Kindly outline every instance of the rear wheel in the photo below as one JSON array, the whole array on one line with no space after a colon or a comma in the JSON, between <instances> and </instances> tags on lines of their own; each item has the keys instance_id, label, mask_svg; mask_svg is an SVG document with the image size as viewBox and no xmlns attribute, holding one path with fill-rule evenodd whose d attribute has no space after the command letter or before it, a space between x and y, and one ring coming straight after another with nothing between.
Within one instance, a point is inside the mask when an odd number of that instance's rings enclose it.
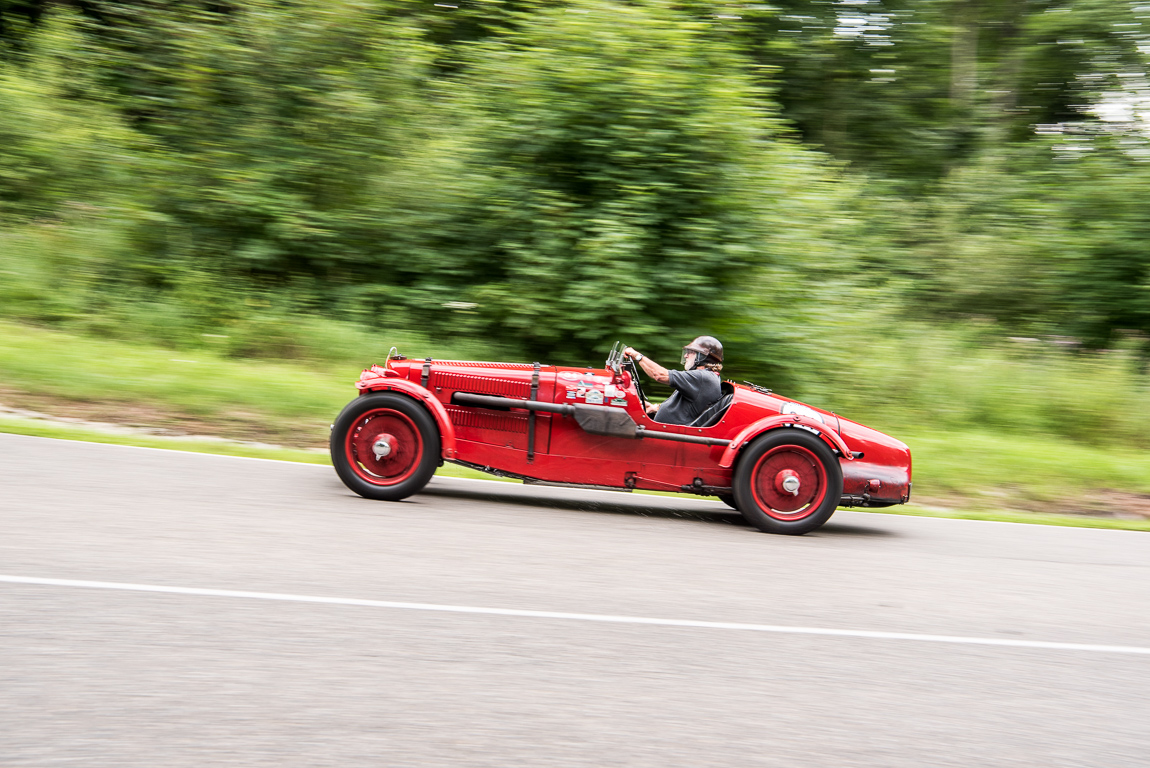
<instances>
[{"instance_id":1,"label":"rear wheel","mask_svg":"<svg viewBox=\"0 0 1150 768\"><path fill-rule=\"evenodd\" d=\"M359 397L344 408L333 426L330 441L331 458L338 475L351 490L364 497L379 500L400 500L420 491L432 477L439 462L440 436L435 422L424 408L411 398L400 394L386 392Z\"/></svg>"},{"instance_id":2,"label":"rear wheel","mask_svg":"<svg viewBox=\"0 0 1150 768\"><path fill-rule=\"evenodd\" d=\"M720 494L716 497L728 506L737 511L738 507L733 494Z\"/></svg>"},{"instance_id":3,"label":"rear wheel","mask_svg":"<svg viewBox=\"0 0 1150 768\"><path fill-rule=\"evenodd\" d=\"M782 429L771 431L754 442L741 454L734 477L733 490L738 508L747 520L764 532L795 535L804 534L819 527L831 517L840 502L843 484L841 467L835 455L821 438L799 429Z\"/></svg>"}]
</instances>

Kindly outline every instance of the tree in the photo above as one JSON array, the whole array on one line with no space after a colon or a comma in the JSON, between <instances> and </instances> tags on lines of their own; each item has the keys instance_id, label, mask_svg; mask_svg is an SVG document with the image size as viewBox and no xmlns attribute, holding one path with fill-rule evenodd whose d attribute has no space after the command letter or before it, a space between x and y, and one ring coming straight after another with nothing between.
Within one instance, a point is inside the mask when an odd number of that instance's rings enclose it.
<instances>
[{"instance_id":1,"label":"tree","mask_svg":"<svg viewBox=\"0 0 1150 768\"><path fill-rule=\"evenodd\" d=\"M438 288L438 302L476 305L465 321L493 337L518 339L537 354L589 355L613 337L623 337L665 357L675 355L684 338L736 317L734 295L757 271L795 259L799 205L788 198L818 195L823 173L800 148L779 137L781 124L746 74L746 64L728 45L711 37L709 27L658 2L621 4L588 1L537 14L517 32L477 45L463 74L444 89L460 117L454 128L466 136L460 183L469 190L451 224L434 233L427 250L457 254L455 261L416 281L427 290Z\"/></svg>"},{"instance_id":2,"label":"tree","mask_svg":"<svg viewBox=\"0 0 1150 768\"><path fill-rule=\"evenodd\" d=\"M95 99L76 97L99 87L84 71L76 72L67 65L84 44L69 18L59 18L41 30L30 47L26 66L0 63L0 223L40 218L50 219L59 214L62 206L91 206L124 199L132 186L132 174L141 170L140 156L148 142L125 125L115 110Z\"/></svg>"},{"instance_id":3,"label":"tree","mask_svg":"<svg viewBox=\"0 0 1150 768\"><path fill-rule=\"evenodd\" d=\"M154 203L159 216L139 240L156 260L189 263L239 276L284 282L296 274L326 278L371 260L380 245L362 240L362 207L372 204L369 181L402 152L428 58L416 31L392 20L388 5L360 0L278 2L254 0L226 5L183 0L172 3L103 3L89 29L93 41L89 63L118 95L121 111L166 148L169 178Z\"/></svg>"},{"instance_id":4,"label":"tree","mask_svg":"<svg viewBox=\"0 0 1150 768\"><path fill-rule=\"evenodd\" d=\"M44 0L0 0L0 60L16 58L20 54L26 53L27 45L33 29L38 25L45 12L48 3Z\"/></svg>"},{"instance_id":5,"label":"tree","mask_svg":"<svg viewBox=\"0 0 1150 768\"><path fill-rule=\"evenodd\" d=\"M1140 71L1141 25L1133 2L1109 0L865 0L843 4L823 0L781 0L770 5L749 6L739 3L692 3L696 14L722 18L721 30L759 63L762 80L776 92L783 116L793 122L804 140L868 173L910 182L909 191L920 192L951 170L1009 142L1033 140L1035 124L1094 119L1090 111L1103 92L1116 86L1115 73Z\"/></svg>"}]
</instances>

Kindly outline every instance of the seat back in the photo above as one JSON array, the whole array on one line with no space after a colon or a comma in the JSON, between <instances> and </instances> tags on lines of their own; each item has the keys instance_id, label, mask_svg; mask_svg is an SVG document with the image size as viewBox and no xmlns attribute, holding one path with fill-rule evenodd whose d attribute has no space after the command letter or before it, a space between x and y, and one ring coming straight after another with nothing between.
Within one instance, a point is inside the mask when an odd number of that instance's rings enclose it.
<instances>
[{"instance_id":1,"label":"seat back","mask_svg":"<svg viewBox=\"0 0 1150 768\"><path fill-rule=\"evenodd\" d=\"M734 395L733 391L724 395L714 404L705 410L692 422L688 426L693 427L704 428L713 426L719 423L726 411L732 403Z\"/></svg>"}]
</instances>

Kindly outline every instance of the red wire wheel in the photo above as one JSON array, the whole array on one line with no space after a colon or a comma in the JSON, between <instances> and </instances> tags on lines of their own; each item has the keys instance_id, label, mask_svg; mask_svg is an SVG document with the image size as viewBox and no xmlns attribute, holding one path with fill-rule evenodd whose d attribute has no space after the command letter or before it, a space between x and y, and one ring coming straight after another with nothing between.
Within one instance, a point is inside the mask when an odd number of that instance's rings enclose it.
<instances>
[{"instance_id":1,"label":"red wire wheel","mask_svg":"<svg viewBox=\"0 0 1150 768\"><path fill-rule=\"evenodd\" d=\"M349 464L359 477L370 483L386 486L399 484L411 476L418 467L423 449L422 436L412 420L404 413L388 408L376 408L365 413L358 418L347 433L344 446Z\"/></svg>"},{"instance_id":2,"label":"red wire wheel","mask_svg":"<svg viewBox=\"0 0 1150 768\"><path fill-rule=\"evenodd\" d=\"M773 448L761 457L752 471L751 488L757 505L767 514L776 519L785 521L798 520L811 514L826 495L827 474L824 466L817 456L806 447L797 445L781 445Z\"/></svg>"},{"instance_id":3,"label":"red wire wheel","mask_svg":"<svg viewBox=\"0 0 1150 768\"><path fill-rule=\"evenodd\" d=\"M838 459L821 437L793 427L770 431L752 443L740 456L734 477L733 488L737 506L746 519L764 532L790 534L806 533L822 525L833 513L840 502L842 490L842 474Z\"/></svg>"},{"instance_id":4,"label":"red wire wheel","mask_svg":"<svg viewBox=\"0 0 1150 768\"><path fill-rule=\"evenodd\" d=\"M408 396L394 393L378 393L358 398L347 406L333 425L331 439L332 462L341 479L352 490L365 497L384 500L399 500L420 491L430 479L439 463L440 439L435 422L423 407Z\"/></svg>"}]
</instances>

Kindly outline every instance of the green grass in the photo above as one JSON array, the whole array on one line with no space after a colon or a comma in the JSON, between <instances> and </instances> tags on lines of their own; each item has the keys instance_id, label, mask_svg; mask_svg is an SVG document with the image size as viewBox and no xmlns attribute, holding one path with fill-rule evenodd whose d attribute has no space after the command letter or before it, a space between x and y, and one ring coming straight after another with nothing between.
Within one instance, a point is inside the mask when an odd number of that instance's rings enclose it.
<instances>
[{"instance_id":1,"label":"green grass","mask_svg":"<svg viewBox=\"0 0 1150 768\"><path fill-rule=\"evenodd\" d=\"M8 322L0 322L0 386L68 400L155 404L192 417L226 417L230 414L256 413L273 419L312 420L325 425L355 393L352 385L362 367L349 363L329 365L322 370L307 366L277 362L226 359L205 348L197 351L164 349L117 341L84 337Z\"/></svg>"},{"instance_id":2,"label":"green grass","mask_svg":"<svg viewBox=\"0 0 1150 768\"><path fill-rule=\"evenodd\" d=\"M938 517L954 519L1075 527L1143 531L1150 531L1150 520L1094 517L1082 515L1066 515L1020 512L990 509L982 510L939 510L935 508L923 508L912 503L902 506L871 510L860 510L874 513L924 517Z\"/></svg>"},{"instance_id":3,"label":"green grass","mask_svg":"<svg viewBox=\"0 0 1150 768\"><path fill-rule=\"evenodd\" d=\"M329 457L325 452L287 448L254 446L234 441L189 439L132 434L117 434L65 424L0 415L0 433L89 442L252 458L330 465Z\"/></svg>"},{"instance_id":4,"label":"green grass","mask_svg":"<svg viewBox=\"0 0 1150 768\"><path fill-rule=\"evenodd\" d=\"M1085 445L1064 439L1002 429L984 432L967 431L935 432L924 430L896 433L912 450L915 494L928 497L961 497L999 501L1004 498L1025 499L1036 505L1056 505L1067 500L1080 498L1094 491L1107 490L1138 494L1150 493L1150 452L1136 449Z\"/></svg>"},{"instance_id":5,"label":"green grass","mask_svg":"<svg viewBox=\"0 0 1150 768\"><path fill-rule=\"evenodd\" d=\"M166 426L196 434L212 434L286 446L282 449L231 442L106 433L57 423L0 418L0 431L42 436L327 464L326 453L301 449L323 447L331 420L356 393L353 385L361 368L374 361L370 353L360 360L324 363L276 362L230 358L211 348L210 338L200 349L178 351L124 341L90 338L0 320L0 402L85 419ZM914 459L914 504L893 510L903 513L1043 523L1146 529L1146 521L1101 516L1103 499L1115 504L1115 494L1150 494L1150 452L1122 446L1084 444L1060 437L1008 429L938 431L921 427L886 429L911 446ZM454 352L398 332L392 335L410 355L455 356ZM448 464L440 473L458 477L491 477ZM383 332L373 346L384 350L392 340ZM1096 514L1067 516L1066 511Z\"/></svg>"}]
</instances>

